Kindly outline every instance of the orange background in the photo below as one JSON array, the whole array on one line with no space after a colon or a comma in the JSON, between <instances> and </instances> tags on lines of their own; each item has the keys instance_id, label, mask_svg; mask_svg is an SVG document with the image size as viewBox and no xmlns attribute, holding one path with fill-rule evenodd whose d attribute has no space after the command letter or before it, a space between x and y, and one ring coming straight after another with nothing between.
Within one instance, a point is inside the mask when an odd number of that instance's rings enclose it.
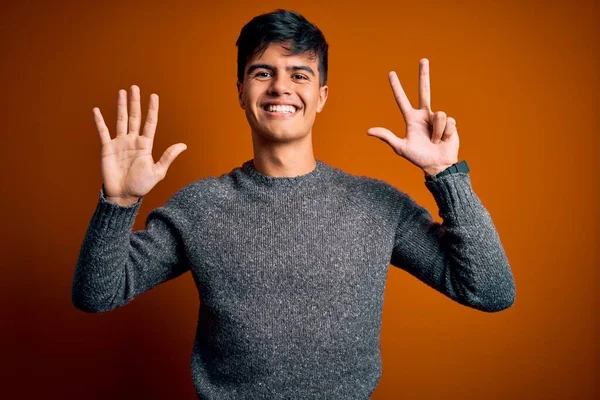
<instances>
[{"instance_id":1,"label":"orange background","mask_svg":"<svg viewBox=\"0 0 600 400\"><path fill-rule=\"evenodd\" d=\"M71 284L79 248L97 201L100 184L100 144L93 122L92 107L99 106L111 131L115 124L117 91L136 83L141 89L144 115L150 93L159 93L161 110L155 141L155 161L169 145L183 141L188 147L142 204L134 229L141 229L149 211L163 204L177 189L195 180L229 171L252 157L250 133L236 97L236 40L242 26L253 16L281 7L296 9L322 29L330 45L329 100L313 131L316 157L349 172L383 179L410 194L438 218L435 202L423 183L423 174L378 139L365 135L370 126L386 126L401 136L405 126L387 83L387 71L395 69L414 107L418 105L418 59L430 59L432 108L455 118L461 141L459 157L469 161L474 188L492 215L510 261L517 285L517 303L505 312L487 314L458 305L397 268L389 268L382 333L383 375L372 399L599 399L598 188L599 3L590 1L468 2L432 1L355 2L290 1L154 2L99 1L87 4L33 1L0 6L2 166L2 310L2 398L119 399L194 399L189 362L199 302L190 273L143 294L125 307L103 314L85 314L71 306Z\"/></svg>"}]
</instances>

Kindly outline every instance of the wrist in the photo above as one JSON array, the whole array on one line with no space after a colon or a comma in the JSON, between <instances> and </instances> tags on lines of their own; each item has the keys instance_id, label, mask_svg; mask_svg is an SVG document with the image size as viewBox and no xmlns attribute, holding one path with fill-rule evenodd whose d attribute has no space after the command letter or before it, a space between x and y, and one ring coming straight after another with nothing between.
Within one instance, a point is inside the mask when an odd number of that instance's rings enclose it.
<instances>
[{"instance_id":1,"label":"wrist","mask_svg":"<svg viewBox=\"0 0 600 400\"><path fill-rule=\"evenodd\" d=\"M470 171L470 169L466 161L464 159L463 161L455 163L444 169L438 172L433 175L427 175L427 171L425 178L426 182L436 181L441 178L450 174L461 173L466 173ZM440 168L433 169L433 168L428 171L430 172L434 172Z\"/></svg>"},{"instance_id":2,"label":"wrist","mask_svg":"<svg viewBox=\"0 0 600 400\"><path fill-rule=\"evenodd\" d=\"M134 198L128 197L130 198L116 197L105 197L106 201L112 203L127 207L136 204L139 200L139 198Z\"/></svg>"},{"instance_id":3,"label":"wrist","mask_svg":"<svg viewBox=\"0 0 600 400\"><path fill-rule=\"evenodd\" d=\"M432 167L427 167L422 169L424 170L425 176L432 176L437 174L445 170L454 164L447 164L449 165L444 165Z\"/></svg>"},{"instance_id":4,"label":"wrist","mask_svg":"<svg viewBox=\"0 0 600 400\"><path fill-rule=\"evenodd\" d=\"M101 187L101 197L107 202L124 206L129 206L134 204L140 201L141 197L135 196L113 196L107 195L105 185L104 187L104 183Z\"/></svg>"}]
</instances>

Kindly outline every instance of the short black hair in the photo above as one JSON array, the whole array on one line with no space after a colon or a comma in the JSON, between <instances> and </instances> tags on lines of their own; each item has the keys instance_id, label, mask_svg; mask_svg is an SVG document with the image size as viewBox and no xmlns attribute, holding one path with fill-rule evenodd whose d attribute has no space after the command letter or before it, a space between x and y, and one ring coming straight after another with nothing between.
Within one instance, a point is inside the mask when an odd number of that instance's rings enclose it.
<instances>
[{"instance_id":1,"label":"short black hair","mask_svg":"<svg viewBox=\"0 0 600 400\"><path fill-rule=\"evenodd\" d=\"M238 48L237 65L237 78L239 83L243 82L245 68L249 59L256 54L262 52L272 43L278 43L289 42L291 46L289 50L293 55L308 52L314 57L318 57L319 65L320 86L326 85L327 80L328 58L328 45L321 30L298 13L290 10L278 9L272 12L256 16L243 27L235 44Z\"/></svg>"}]
</instances>

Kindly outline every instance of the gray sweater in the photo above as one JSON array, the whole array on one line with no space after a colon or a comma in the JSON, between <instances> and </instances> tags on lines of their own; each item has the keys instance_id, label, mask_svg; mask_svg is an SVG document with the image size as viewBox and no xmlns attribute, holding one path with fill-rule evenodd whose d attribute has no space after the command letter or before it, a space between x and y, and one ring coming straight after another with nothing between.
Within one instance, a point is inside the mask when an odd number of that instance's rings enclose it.
<instances>
[{"instance_id":1,"label":"gray sweater","mask_svg":"<svg viewBox=\"0 0 600 400\"><path fill-rule=\"evenodd\" d=\"M399 267L460 304L491 313L512 306L516 295L512 273L491 217L473 191L468 173L455 173L425 184L436 200L443 225L433 221L430 213L392 185L378 179L352 175L318 160L315 170L297 177L271 177L259 173L250 159L227 174L200 179L180 189L161 207L151 210L143 230L133 231L133 224L141 201L128 207L106 202L102 187L97 206L82 244L72 286L72 302L78 309L88 312L105 312L121 306L157 285L190 271L198 288L200 303L198 322L191 358L193 382L199 399L368 399L381 377L380 331L385 284L389 265Z\"/></svg>"}]
</instances>

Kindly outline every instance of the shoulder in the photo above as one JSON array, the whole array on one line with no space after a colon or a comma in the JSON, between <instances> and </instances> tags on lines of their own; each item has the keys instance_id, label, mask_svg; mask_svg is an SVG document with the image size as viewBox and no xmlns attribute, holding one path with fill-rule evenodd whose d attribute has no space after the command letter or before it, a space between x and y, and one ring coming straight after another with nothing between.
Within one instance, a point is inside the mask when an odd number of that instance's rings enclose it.
<instances>
[{"instance_id":1,"label":"shoulder","mask_svg":"<svg viewBox=\"0 0 600 400\"><path fill-rule=\"evenodd\" d=\"M167 204L175 206L179 206L185 208L192 207L196 207L200 204L204 206L213 203L219 203L227 199L231 199L234 194L234 183L231 175L226 172L218 176L209 176L198 179L183 186L172 195Z\"/></svg>"},{"instance_id":2,"label":"shoulder","mask_svg":"<svg viewBox=\"0 0 600 400\"><path fill-rule=\"evenodd\" d=\"M344 171L338 168L334 168L333 180L332 185L335 189L341 195L360 212L374 220L386 224L394 224L400 216L413 206L411 197L403 191L390 183L380 179L366 175L354 174Z\"/></svg>"},{"instance_id":3,"label":"shoulder","mask_svg":"<svg viewBox=\"0 0 600 400\"><path fill-rule=\"evenodd\" d=\"M364 175L355 175L341 171L339 175L344 187L349 200L359 207L364 213L368 214L371 218L380 219L392 223L397 223L398 219L408 218L412 215L425 215L431 217L429 211L420 205L407 193L390 183L380 179Z\"/></svg>"},{"instance_id":4,"label":"shoulder","mask_svg":"<svg viewBox=\"0 0 600 400\"><path fill-rule=\"evenodd\" d=\"M334 176L337 184L343 189L350 198L358 202L372 205L377 204L384 206L397 203L397 201L408 196L408 195L393 185L381 179L364 175L353 174L334 167L335 171Z\"/></svg>"}]
</instances>

